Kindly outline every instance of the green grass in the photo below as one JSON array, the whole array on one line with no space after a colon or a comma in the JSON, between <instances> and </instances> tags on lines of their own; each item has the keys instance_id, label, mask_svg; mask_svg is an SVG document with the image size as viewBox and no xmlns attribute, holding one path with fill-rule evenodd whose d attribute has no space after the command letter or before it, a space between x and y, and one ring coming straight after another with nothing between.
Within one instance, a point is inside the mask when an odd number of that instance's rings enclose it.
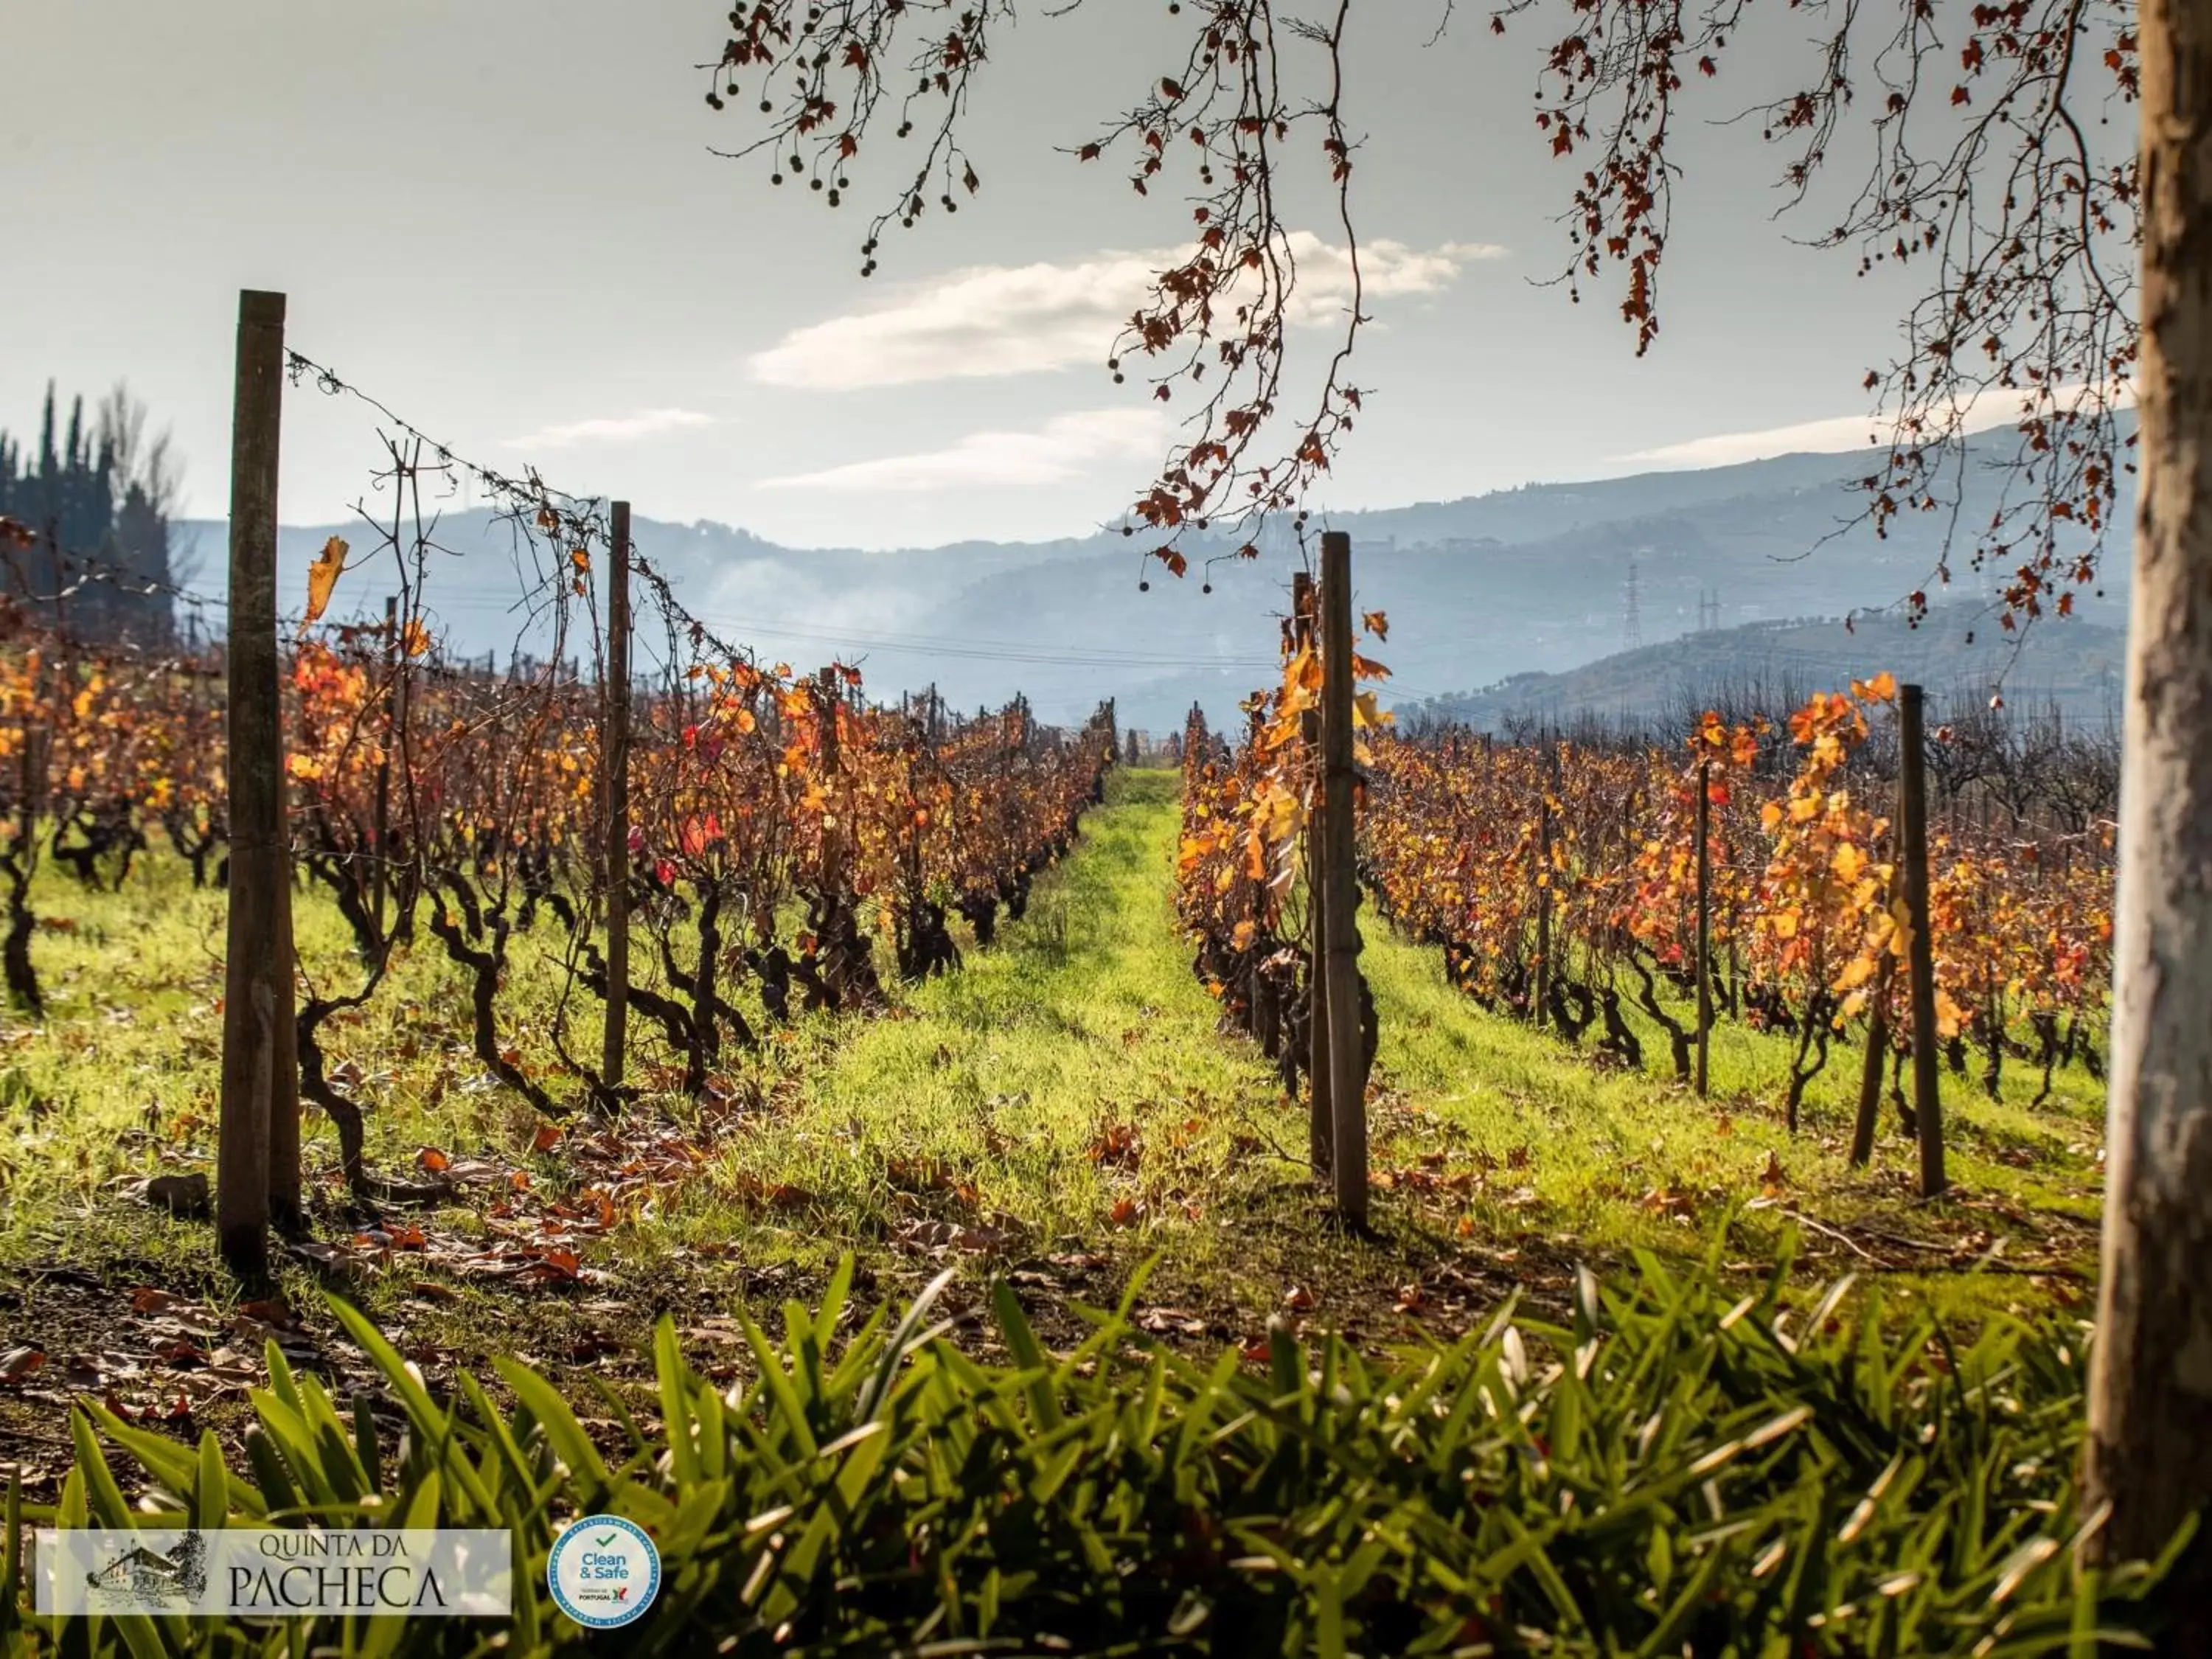
<instances>
[{"instance_id":1,"label":"green grass","mask_svg":"<svg viewBox=\"0 0 2212 1659\"><path fill-rule=\"evenodd\" d=\"M748 1388L688 1365L673 1321L653 1330L653 1377L616 1422L580 1416L538 1375L499 1359L503 1402L469 1378L441 1401L408 1357L356 1310L334 1310L367 1364L349 1402L270 1345L245 1452L152 1431L94 1403L71 1422L73 1463L52 1505L26 1504L10 1473L0 1583L0 1651L13 1656L478 1655L605 1651L606 1638L559 1616L541 1584L555 1533L569 1516L615 1514L651 1532L662 1559L661 1595L623 1652L733 1654L1544 1655L2020 1656L2153 1650L2175 1548L2152 1565L2093 1565L2079 1492L2087 1353L2065 1336L1995 1319L1970 1343L1831 1296L1801 1321L1780 1267L1749 1295L1708 1261L1674 1273L1646 1252L1611 1285L1581 1275L1570 1316L1553 1325L1502 1308L1482 1334L1381 1361L1329 1334L1309 1343L1273 1328L1260 1358L1167 1352L1121 1307L1067 1352L1047 1353L1010 1282L994 1286L993 1323L1009 1363L994 1365L941 1339L941 1277L905 1309L855 1307L848 1259L811 1308L787 1304L781 1334L743 1326L758 1372ZM507 1533L514 1554L513 1620L488 1640L455 1620L232 1621L37 1617L23 1602L17 1523L159 1528L295 1521L307 1505L324 1524L491 1527Z\"/></svg>"},{"instance_id":2,"label":"green grass","mask_svg":"<svg viewBox=\"0 0 2212 1659\"><path fill-rule=\"evenodd\" d=\"M2027 1106L2037 1079L2015 1066L1999 1103L1946 1074L1955 1196L1925 1206L1911 1193L1912 1152L1888 1121L1871 1171L1844 1161L1860 1051L1841 1048L1808 1097L1804 1132L1790 1138L1778 1111L1787 1044L1728 1024L1716 1032L1711 1101L1655 1074L1603 1070L1556 1037L1483 1012L1445 982L1439 953L1405 944L1363 911L1382 1034L1370 1110L1377 1191L1373 1234L1346 1237L1299 1160L1306 1127L1252 1044L1227 1035L1173 925L1176 775L1118 771L1066 865L1039 881L1029 915L954 975L897 991L888 1017L811 1018L724 1068L718 1103L652 1095L639 1121L535 1152L536 1119L467 1053L462 983L426 936L368 1008L331 1031L331 1060L359 1066L374 1163L405 1169L423 1146L495 1165L501 1182L419 1221L429 1248L363 1252L354 1291L435 1368L520 1351L554 1366L620 1370L663 1308L694 1330L735 1309L817 1287L841 1251L858 1252L864 1285L911 1290L948 1262L962 1270L950 1304L983 1346L983 1281L1006 1272L1040 1294L1039 1323L1054 1340L1079 1330L1068 1303L1108 1300L1146 1256L1162 1258L1139 1316L1175 1338L1260 1345L1273 1315L1384 1346L1426 1328L1467 1329L1515 1287L1562 1307L1577 1260L1616 1261L1639 1246L1683 1257L1726 1226L1725 1260L1748 1272L1773 1260L1784 1227L1802 1224L1808 1273L1862 1273L1948 1314L2078 1301L2094 1269L2100 1103L2077 1072L2045 1109ZM220 1304L231 1297L204 1227L163 1218L122 1196L133 1176L212 1166L222 896L193 891L175 860L150 860L118 895L87 893L49 873L36 897L40 914L74 924L37 940L52 1018L0 1039L0 1274L72 1264L106 1285L164 1285ZM113 1322L97 1294L46 1289L0 1305L0 1346L97 1348ZM557 941L550 927L517 947L507 1038L547 1071ZM550 1287L472 1278L453 1265L459 1255L519 1236L577 1255L586 1273ZM352 972L336 915L312 895L297 906L303 959L319 979ZM325 1235L344 1242L331 1129L311 1111L307 1156ZM647 1032L635 1065L650 1080L666 1069ZM1648 1061L1664 1065L1665 1043L1643 1026Z\"/></svg>"},{"instance_id":3,"label":"green grass","mask_svg":"<svg viewBox=\"0 0 2212 1659\"><path fill-rule=\"evenodd\" d=\"M767 1133L731 1143L725 1165L761 1180L793 1182L821 1194L830 1213L896 1220L926 1208L932 1194L1036 1238L1094 1235L1112 1226L1115 1206L1139 1230L1206 1209L1209 1179L1224 1172L1240 1129L1277 1115L1273 1080L1255 1052L1216 1036L1217 1007L1196 981L1170 922L1168 852L1174 778L1157 772L1124 775L1108 809L1087 824L1080 851L1038 896L1003 949L971 954L963 971L913 990L895 1018L857 1024ZM837 1247L817 1233L811 1242L826 1255Z\"/></svg>"},{"instance_id":4,"label":"green grass","mask_svg":"<svg viewBox=\"0 0 2212 1659\"><path fill-rule=\"evenodd\" d=\"M1748 1200L1840 1227L1946 1243L1984 1231L2055 1267L2081 1272L2094 1254L2095 1218L2101 1201L2101 1093L2078 1069L2062 1073L2045 1108L2030 1107L2040 1075L2010 1067L2000 1102L1985 1099L1979 1081L1945 1075L1942 1093L1952 1199L1929 1206L1917 1199L1917 1155L1886 1099L1872 1165L1855 1171L1846 1160L1864 1049L1840 1043L1806 1096L1800 1133L1790 1134L1781 1111L1792 1041L1723 1020L1711 1035L1710 1097L1702 1100L1666 1073L1668 1046L1656 1023L1626 1004L1623 1012L1644 1047L1645 1070L1636 1073L1605 1066L1557 1035L1480 1011L1444 980L1439 952L1410 945L1370 921L1363 965L1376 987L1382 1034L1376 1074L1386 1091L1373 1152L1379 1170L1431 1141L1520 1164L1492 1172L1474 1213L1480 1235L1537 1223L1607 1255L1638 1243L1665 1248L1668 1233L1697 1233L1726 1206ZM1821 1256L1848 1247L1817 1236L1809 1243Z\"/></svg>"}]
</instances>

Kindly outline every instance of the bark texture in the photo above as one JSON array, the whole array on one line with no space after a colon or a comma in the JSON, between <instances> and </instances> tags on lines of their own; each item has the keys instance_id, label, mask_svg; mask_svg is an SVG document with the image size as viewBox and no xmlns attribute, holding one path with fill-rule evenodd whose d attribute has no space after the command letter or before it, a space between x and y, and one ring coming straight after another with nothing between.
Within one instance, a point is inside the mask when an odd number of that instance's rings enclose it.
<instances>
[{"instance_id":1,"label":"bark texture","mask_svg":"<svg viewBox=\"0 0 2212 1659\"><path fill-rule=\"evenodd\" d=\"M2145 0L2142 9L2142 351L2138 373L2142 469L2135 553L2116 926L2106 1204L2087 1470L2090 1498L2113 1505L2101 1545L2115 1559L2153 1555L2212 1493L2212 474L2207 445L2212 435L2212 7L2199 0ZM2174 1584L2172 1653L2212 1651L2212 1572L2183 1570Z\"/></svg>"}]
</instances>

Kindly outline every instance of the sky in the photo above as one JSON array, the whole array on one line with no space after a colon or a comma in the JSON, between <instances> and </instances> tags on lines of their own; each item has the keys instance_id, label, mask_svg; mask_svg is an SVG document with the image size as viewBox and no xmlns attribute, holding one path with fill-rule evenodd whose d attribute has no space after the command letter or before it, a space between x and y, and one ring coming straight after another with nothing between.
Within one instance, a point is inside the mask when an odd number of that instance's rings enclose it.
<instances>
[{"instance_id":1,"label":"sky","mask_svg":"<svg viewBox=\"0 0 2212 1659\"><path fill-rule=\"evenodd\" d=\"M1093 0L1061 19L1031 3L980 82L969 143L984 186L960 214L889 232L876 276L858 275L865 214L893 193L904 147L880 141L842 209L767 182L763 165L716 157L754 130L703 102L727 0L82 0L15 9L7 26L10 92L0 103L0 221L9 241L0 326L0 427L31 428L48 379L91 397L125 378L184 458L186 517L224 513L233 322L240 287L286 292L289 342L464 454L586 495L625 495L655 520L734 523L785 545L881 548L1083 535L1116 516L1149 478L1172 429L1139 384L1115 386L1103 361L1157 251L1188 234L1189 210L1169 193L1139 200L1119 169L1066 156L1163 72L1187 24L1157 0ZM1864 442L1867 368L1889 357L1910 285L1855 276L1856 258L1796 245L1816 224L1772 219L1781 158L1745 127L1688 126L1658 344L1639 361L1609 285L1573 305L1557 286L1574 165L1553 160L1530 118L1539 32L1493 37L1469 9L1432 46L1444 0L1370 0L1346 65L1347 119L1360 136L1355 209L1376 319L1357 357L1370 407L1318 505L1351 509ZM372 490L380 449L362 409L303 389L287 403L280 511L295 525L343 520ZM1787 18L1733 58L1697 113L1716 118L1780 88L1803 50ZM1317 201L1301 231L1310 282L1297 345L1309 362L1325 352L1342 302L1343 251Z\"/></svg>"}]
</instances>

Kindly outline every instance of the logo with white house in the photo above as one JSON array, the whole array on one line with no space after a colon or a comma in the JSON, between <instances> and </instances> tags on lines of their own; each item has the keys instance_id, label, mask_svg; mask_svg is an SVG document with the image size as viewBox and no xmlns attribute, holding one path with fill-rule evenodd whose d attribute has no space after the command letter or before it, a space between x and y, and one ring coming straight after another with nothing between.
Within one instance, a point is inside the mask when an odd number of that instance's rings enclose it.
<instances>
[{"instance_id":1,"label":"logo with white house","mask_svg":"<svg viewBox=\"0 0 2212 1659\"><path fill-rule=\"evenodd\" d=\"M162 1552L133 1542L84 1577L85 1585L101 1607L155 1611L197 1601L205 1592L207 1582L207 1553L204 1537L197 1528L185 1532L175 1547Z\"/></svg>"},{"instance_id":2,"label":"logo with white house","mask_svg":"<svg viewBox=\"0 0 2212 1659\"><path fill-rule=\"evenodd\" d=\"M61 1616L127 1613L171 1615L280 1617L322 1613L403 1617L506 1617L513 1609L512 1536L504 1529L254 1528L45 1528L37 1534L36 1610Z\"/></svg>"}]
</instances>

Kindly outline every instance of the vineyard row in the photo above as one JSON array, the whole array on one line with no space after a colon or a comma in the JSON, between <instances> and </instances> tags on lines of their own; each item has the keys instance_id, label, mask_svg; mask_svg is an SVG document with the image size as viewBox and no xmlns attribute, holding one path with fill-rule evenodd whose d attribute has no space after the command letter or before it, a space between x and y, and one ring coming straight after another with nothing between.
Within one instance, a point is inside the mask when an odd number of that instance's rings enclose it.
<instances>
[{"instance_id":1,"label":"vineyard row","mask_svg":"<svg viewBox=\"0 0 2212 1659\"><path fill-rule=\"evenodd\" d=\"M1442 950L1451 981L1484 1006L1589 1042L1606 1063L1641 1069L1651 1063L1626 1008L1638 1009L1663 1035L1673 1076L1692 1082L1701 1033L1723 1017L1790 1038L1784 1103L1793 1129L1807 1088L1850 1028L1867 1034L1861 1118L1867 1127L1883 1074L1911 1129L1904 1072L1917 1037L1907 987L1912 931L1894 802L1898 687L1883 674L1809 701L1781 721L1707 714L1675 748L1501 741L1458 730L1401 738L1364 694L1354 703L1358 777L1356 866L1360 888L1403 934ZM2063 1065L2096 1069L2112 963L2113 825L2081 807L2087 786L1990 808L1986 796L1964 787L1943 791L1929 824L1927 917L1933 964L1934 1049L1996 1097L2008 1061L2039 1067L2043 1099ZM1297 615L1285 625L1282 683L1245 704L1249 727L1232 750L1194 708L1186 732L1179 913L1196 947L1195 970L1278 1065L1288 1091L1310 1070L1317 761L1313 731L1326 665ZM1923 741L1931 774L1956 778L1943 753L1959 735L1939 726ZM1362 1074L1376 1045L1373 1003L1362 990ZM1353 652L1351 668L1362 679L1388 673Z\"/></svg>"},{"instance_id":2,"label":"vineyard row","mask_svg":"<svg viewBox=\"0 0 2212 1659\"><path fill-rule=\"evenodd\" d=\"M577 993L603 1007L610 989L605 898L619 879L646 971L627 977L628 1005L696 1093L727 1048L756 1048L761 1036L732 998L742 982L767 1019L881 1006L887 971L911 981L959 965L951 915L988 946L1001 915L1022 915L1035 874L1064 854L1115 752L1110 703L1077 732L1041 726L1022 698L963 720L938 706L871 707L856 670L834 666L811 678L703 651L627 710L628 833L611 863L603 828L602 690L556 663L503 676L443 662L419 630L351 626L321 629L286 648L283 686L290 866L295 888L319 890L346 921L358 967L349 983L303 994L293 1030L301 1093L338 1121L348 1177L368 1197L358 1104L325 1071L324 1026L373 998L401 953L421 943L442 952L469 988L469 1043L487 1070L544 1113L620 1106L639 1092L597 1064L597 1044L571 1045ZM122 887L159 838L189 867L195 885L221 885L228 874L226 726L220 655L87 650L17 617L0 637L0 890L4 890L6 991L26 1013L40 1012L33 879L49 861L86 886ZM507 1030L515 944L549 921L558 932L555 1073L526 1071Z\"/></svg>"}]
</instances>

